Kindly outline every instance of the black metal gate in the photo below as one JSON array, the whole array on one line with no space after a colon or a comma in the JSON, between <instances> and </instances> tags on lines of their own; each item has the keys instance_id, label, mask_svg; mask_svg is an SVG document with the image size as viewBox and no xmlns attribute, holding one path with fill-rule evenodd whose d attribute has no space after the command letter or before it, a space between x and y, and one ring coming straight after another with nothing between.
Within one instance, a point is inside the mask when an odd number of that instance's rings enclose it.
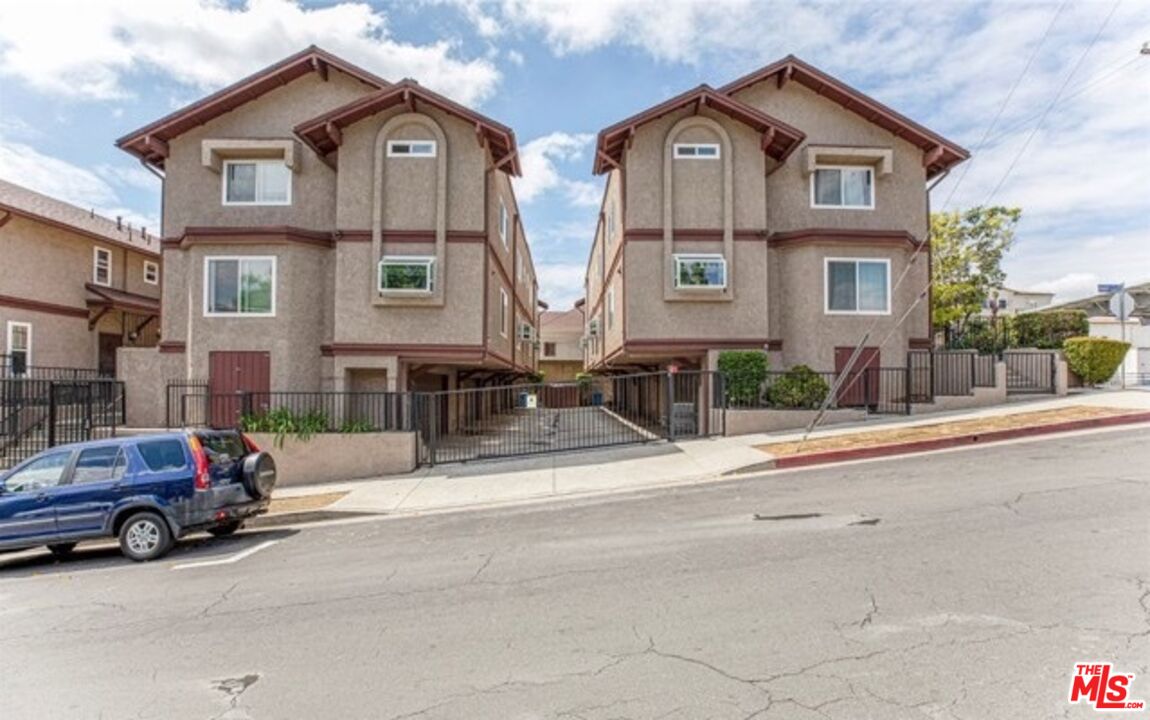
<instances>
[{"instance_id":1,"label":"black metal gate","mask_svg":"<svg viewBox=\"0 0 1150 720\"><path fill-rule=\"evenodd\" d=\"M707 371L681 371L593 377L569 383L528 384L415 393L414 418L420 435L421 461L429 465L493 458L534 455L649 442L721 435L724 431L724 394L721 374Z\"/></svg>"},{"instance_id":2,"label":"black metal gate","mask_svg":"<svg viewBox=\"0 0 1150 720\"><path fill-rule=\"evenodd\" d=\"M1008 351L1001 353L1006 367L1006 385L1008 394L1035 393L1048 393L1053 394L1056 390L1057 355L1053 352L1039 351Z\"/></svg>"},{"instance_id":3,"label":"black metal gate","mask_svg":"<svg viewBox=\"0 0 1150 720\"><path fill-rule=\"evenodd\" d=\"M35 454L53 446L87 440L115 433L115 428L124 423L124 383L111 380L64 381L19 378L0 380L0 468L10 467Z\"/></svg>"}]
</instances>

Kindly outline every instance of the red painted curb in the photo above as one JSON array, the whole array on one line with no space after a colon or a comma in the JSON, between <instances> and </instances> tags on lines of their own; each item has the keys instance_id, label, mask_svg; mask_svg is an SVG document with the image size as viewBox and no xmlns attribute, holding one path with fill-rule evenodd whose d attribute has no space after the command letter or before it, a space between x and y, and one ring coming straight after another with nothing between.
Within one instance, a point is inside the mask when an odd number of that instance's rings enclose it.
<instances>
[{"instance_id":1,"label":"red painted curb","mask_svg":"<svg viewBox=\"0 0 1150 720\"><path fill-rule=\"evenodd\" d=\"M949 437L859 448L827 451L775 458L775 467L779 469L810 466L860 459L890 456L1026 437L1085 429L1131 424L1150 421L1150 411L1105 417L1075 420L1049 424L997 430Z\"/></svg>"}]
</instances>

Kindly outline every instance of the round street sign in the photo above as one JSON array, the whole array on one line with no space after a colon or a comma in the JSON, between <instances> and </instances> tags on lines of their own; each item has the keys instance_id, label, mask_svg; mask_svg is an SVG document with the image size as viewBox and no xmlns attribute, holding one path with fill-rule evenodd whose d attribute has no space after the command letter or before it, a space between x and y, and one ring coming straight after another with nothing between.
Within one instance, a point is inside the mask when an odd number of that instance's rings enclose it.
<instances>
[{"instance_id":1,"label":"round street sign","mask_svg":"<svg viewBox=\"0 0 1150 720\"><path fill-rule=\"evenodd\" d=\"M1135 307L1135 299L1128 292L1114 293L1109 302L1109 309L1114 316L1121 321L1128 320Z\"/></svg>"}]
</instances>

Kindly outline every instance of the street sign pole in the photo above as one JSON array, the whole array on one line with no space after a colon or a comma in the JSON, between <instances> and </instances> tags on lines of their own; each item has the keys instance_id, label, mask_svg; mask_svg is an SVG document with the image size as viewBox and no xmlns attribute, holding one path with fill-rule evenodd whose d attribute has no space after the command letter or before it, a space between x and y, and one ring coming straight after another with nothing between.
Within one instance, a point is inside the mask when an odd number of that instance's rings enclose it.
<instances>
[{"instance_id":1,"label":"street sign pole","mask_svg":"<svg viewBox=\"0 0 1150 720\"><path fill-rule=\"evenodd\" d=\"M1118 303L1117 315L1120 325L1120 339L1125 344L1126 332L1125 328L1127 316L1125 299L1127 295L1124 281L1123 283L1103 284L1098 284L1098 293L1111 293L1110 312L1115 312L1113 303L1114 295L1117 295ZM1126 357L1124 356L1119 370L1122 389L1126 389Z\"/></svg>"}]
</instances>

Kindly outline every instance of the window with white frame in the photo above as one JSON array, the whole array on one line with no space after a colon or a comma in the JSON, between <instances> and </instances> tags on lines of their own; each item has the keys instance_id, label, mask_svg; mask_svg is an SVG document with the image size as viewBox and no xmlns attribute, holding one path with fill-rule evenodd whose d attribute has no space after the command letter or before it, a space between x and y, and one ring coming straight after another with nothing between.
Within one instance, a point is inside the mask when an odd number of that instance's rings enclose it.
<instances>
[{"instance_id":1,"label":"window with white frame","mask_svg":"<svg viewBox=\"0 0 1150 720\"><path fill-rule=\"evenodd\" d=\"M223 166L223 205L291 205L291 172L281 159L261 159L259 160L225 160Z\"/></svg>"},{"instance_id":2,"label":"window with white frame","mask_svg":"<svg viewBox=\"0 0 1150 720\"><path fill-rule=\"evenodd\" d=\"M724 289L727 285L727 267L725 258L721 255L713 254L676 254L674 258L675 264L675 287L681 289Z\"/></svg>"},{"instance_id":3,"label":"window with white frame","mask_svg":"<svg viewBox=\"0 0 1150 720\"><path fill-rule=\"evenodd\" d=\"M720 156L720 145L716 143L675 143L673 146L673 157L677 159L718 159Z\"/></svg>"},{"instance_id":4,"label":"window with white frame","mask_svg":"<svg viewBox=\"0 0 1150 720\"><path fill-rule=\"evenodd\" d=\"M388 157L424 157L426 158L435 157L437 153L437 143L433 140L394 140L388 141L387 148L387 153Z\"/></svg>"},{"instance_id":5,"label":"window with white frame","mask_svg":"<svg viewBox=\"0 0 1150 720\"><path fill-rule=\"evenodd\" d=\"M811 175L811 206L817 208L874 209L874 170L870 167L846 166L819 166Z\"/></svg>"},{"instance_id":6,"label":"window with white frame","mask_svg":"<svg viewBox=\"0 0 1150 720\"><path fill-rule=\"evenodd\" d=\"M829 314L890 314L890 261L883 259L828 258L825 262L825 312Z\"/></svg>"},{"instance_id":7,"label":"window with white frame","mask_svg":"<svg viewBox=\"0 0 1150 720\"><path fill-rule=\"evenodd\" d=\"M505 203L501 197L499 208L499 224L498 231L502 242L505 248L508 248L508 233L509 215Z\"/></svg>"},{"instance_id":8,"label":"window with white frame","mask_svg":"<svg viewBox=\"0 0 1150 720\"><path fill-rule=\"evenodd\" d=\"M144 261L143 266L143 279L146 284L157 285L159 282L159 264L151 261Z\"/></svg>"},{"instance_id":9,"label":"window with white frame","mask_svg":"<svg viewBox=\"0 0 1150 720\"><path fill-rule=\"evenodd\" d=\"M32 362L32 327L31 323L24 322L8 321L6 328L6 359L8 368L13 370L14 374L22 374Z\"/></svg>"},{"instance_id":10,"label":"window with white frame","mask_svg":"<svg viewBox=\"0 0 1150 720\"><path fill-rule=\"evenodd\" d=\"M509 299L507 292L501 288L500 291L500 335L506 338L508 331L508 321Z\"/></svg>"},{"instance_id":11,"label":"window with white frame","mask_svg":"<svg viewBox=\"0 0 1150 720\"><path fill-rule=\"evenodd\" d=\"M613 328L615 317L615 291L614 286L608 289L607 298L607 312L606 323L607 329Z\"/></svg>"},{"instance_id":12,"label":"window with white frame","mask_svg":"<svg viewBox=\"0 0 1150 720\"><path fill-rule=\"evenodd\" d=\"M204 302L204 315L209 316L242 316L269 317L275 315L276 275L276 257L241 256L237 257L205 257Z\"/></svg>"},{"instance_id":13,"label":"window with white frame","mask_svg":"<svg viewBox=\"0 0 1150 720\"><path fill-rule=\"evenodd\" d=\"M435 258L423 256L386 256L379 262L379 275L378 286L381 293L387 292L430 293L434 291L435 273Z\"/></svg>"},{"instance_id":14,"label":"window with white frame","mask_svg":"<svg viewBox=\"0 0 1150 720\"><path fill-rule=\"evenodd\" d=\"M110 250L95 246L93 260L93 283L104 286L110 286L112 282L112 254Z\"/></svg>"}]
</instances>

